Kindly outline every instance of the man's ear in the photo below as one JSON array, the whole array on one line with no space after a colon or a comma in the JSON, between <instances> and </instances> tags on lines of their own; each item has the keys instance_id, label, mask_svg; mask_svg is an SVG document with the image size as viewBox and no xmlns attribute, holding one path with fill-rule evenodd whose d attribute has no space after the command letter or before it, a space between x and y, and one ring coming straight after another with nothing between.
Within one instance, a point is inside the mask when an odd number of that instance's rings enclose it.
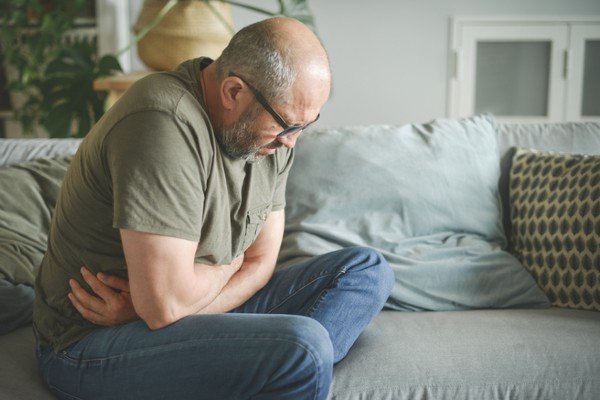
<instances>
[{"instance_id":1,"label":"man's ear","mask_svg":"<svg viewBox=\"0 0 600 400\"><path fill-rule=\"evenodd\" d=\"M242 100L240 95L243 88L243 84L239 78L235 77L227 77L222 81L221 86L220 94L222 103L225 110L231 111L235 109L240 106L240 101Z\"/></svg>"}]
</instances>

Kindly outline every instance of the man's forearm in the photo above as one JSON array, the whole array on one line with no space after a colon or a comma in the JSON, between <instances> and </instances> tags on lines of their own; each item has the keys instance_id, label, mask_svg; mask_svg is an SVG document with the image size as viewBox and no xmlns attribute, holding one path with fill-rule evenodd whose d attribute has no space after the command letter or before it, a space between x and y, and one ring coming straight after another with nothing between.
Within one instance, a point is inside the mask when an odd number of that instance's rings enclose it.
<instances>
[{"instance_id":1,"label":"man's forearm","mask_svg":"<svg viewBox=\"0 0 600 400\"><path fill-rule=\"evenodd\" d=\"M197 312L215 301L221 294L240 270L240 263L235 260L231 264L214 266L196 263L194 266L197 279L204 280L210 283L207 287L207 290L203 293L199 303L196 305L201 307L194 312Z\"/></svg>"},{"instance_id":2,"label":"man's forearm","mask_svg":"<svg viewBox=\"0 0 600 400\"><path fill-rule=\"evenodd\" d=\"M189 301L187 309L184 316L190 315L198 312L212 303L219 296L230 281L242 267L243 261L243 255L232 261L230 264L218 265L209 265L197 263L194 264L194 279L202 284L202 290L197 292L189 289L186 297ZM190 287L197 287L195 284ZM181 306L186 306L183 302Z\"/></svg>"},{"instance_id":3,"label":"man's forearm","mask_svg":"<svg viewBox=\"0 0 600 400\"><path fill-rule=\"evenodd\" d=\"M262 288L264 287L271 277L274 266L263 265L259 262L255 261L244 262L241 268L237 271L210 304L199 311L202 314L215 314L228 312L243 304Z\"/></svg>"},{"instance_id":4,"label":"man's forearm","mask_svg":"<svg viewBox=\"0 0 600 400\"><path fill-rule=\"evenodd\" d=\"M180 319L198 312L213 302L221 292L240 267L242 259L235 259L231 264L214 266L199 264L194 264L191 273L186 278L178 280L175 284L171 281L169 286L162 286L150 292L143 293L141 297L145 297L146 301L136 303L136 299L132 297L134 301L134 306L138 314L148 325L152 329L162 328Z\"/></svg>"}]
</instances>

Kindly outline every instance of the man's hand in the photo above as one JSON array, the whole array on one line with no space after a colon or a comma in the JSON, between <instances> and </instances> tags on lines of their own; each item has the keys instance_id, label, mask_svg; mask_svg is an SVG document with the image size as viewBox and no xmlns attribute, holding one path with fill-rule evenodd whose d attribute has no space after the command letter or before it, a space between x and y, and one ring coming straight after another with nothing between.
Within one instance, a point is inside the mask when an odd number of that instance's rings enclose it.
<instances>
[{"instance_id":1,"label":"man's hand","mask_svg":"<svg viewBox=\"0 0 600 400\"><path fill-rule=\"evenodd\" d=\"M123 324L135 320L139 318L135 311L131 298L128 281L117 277L99 273L96 277L83 266L81 272L83 278L97 296L90 294L84 289L79 284L76 280L72 279L69 282L72 292L67 295L73 305L82 316L87 320L97 325L112 326Z\"/></svg>"}]
</instances>

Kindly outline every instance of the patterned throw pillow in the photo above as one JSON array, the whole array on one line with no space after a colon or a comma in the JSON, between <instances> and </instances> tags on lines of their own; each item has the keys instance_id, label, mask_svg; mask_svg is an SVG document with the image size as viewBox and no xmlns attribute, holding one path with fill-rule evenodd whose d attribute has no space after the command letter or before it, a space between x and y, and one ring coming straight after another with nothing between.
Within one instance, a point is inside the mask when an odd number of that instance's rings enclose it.
<instances>
[{"instance_id":1,"label":"patterned throw pillow","mask_svg":"<svg viewBox=\"0 0 600 400\"><path fill-rule=\"evenodd\" d=\"M510 173L510 199L512 230L512 248L515 255L530 272L555 306L600 311L600 156L573 155L550 153L524 149L518 149L514 157Z\"/></svg>"}]
</instances>

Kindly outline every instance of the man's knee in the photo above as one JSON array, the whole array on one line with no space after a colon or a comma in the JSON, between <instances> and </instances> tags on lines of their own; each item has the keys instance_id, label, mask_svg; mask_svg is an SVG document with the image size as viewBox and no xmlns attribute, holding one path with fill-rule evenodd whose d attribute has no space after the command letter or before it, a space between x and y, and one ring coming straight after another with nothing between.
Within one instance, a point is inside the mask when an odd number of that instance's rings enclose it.
<instances>
[{"instance_id":1,"label":"man's knee","mask_svg":"<svg viewBox=\"0 0 600 400\"><path fill-rule=\"evenodd\" d=\"M366 288L371 288L375 294L381 297L385 301L389 296L395 282L395 276L392 269L382 254L378 251L369 247L356 246L346 249L356 261L356 266L363 277Z\"/></svg>"},{"instance_id":2,"label":"man's knee","mask_svg":"<svg viewBox=\"0 0 600 400\"><path fill-rule=\"evenodd\" d=\"M284 359L281 366L285 380L285 386L298 386L297 390L307 393L311 393L311 398L321 398L326 396L332 379L334 356L333 346L328 332L319 322L307 317L291 315L286 315L276 321L277 343L283 351Z\"/></svg>"},{"instance_id":3,"label":"man's knee","mask_svg":"<svg viewBox=\"0 0 600 400\"><path fill-rule=\"evenodd\" d=\"M332 365L333 361L333 352L332 343L328 332L320 323L311 318L301 316L289 315L278 323L278 330L284 339L289 341L290 345L300 357L308 357L314 360L317 365Z\"/></svg>"}]
</instances>

